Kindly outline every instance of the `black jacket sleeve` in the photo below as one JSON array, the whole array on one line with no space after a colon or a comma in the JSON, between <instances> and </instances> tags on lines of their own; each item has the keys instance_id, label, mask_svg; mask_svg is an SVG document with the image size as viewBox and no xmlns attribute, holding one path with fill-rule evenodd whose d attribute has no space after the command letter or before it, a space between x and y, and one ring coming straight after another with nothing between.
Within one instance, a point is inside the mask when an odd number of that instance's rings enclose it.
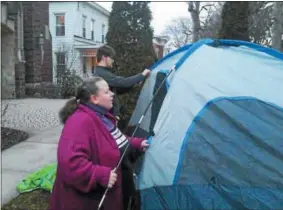
<instances>
[{"instance_id":1,"label":"black jacket sleeve","mask_svg":"<svg viewBox=\"0 0 283 210\"><path fill-rule=\"evenodd\" d=\"M117 88L129 88L137 84L145 79L145 76L141 75L143 74L138 74L130 77L126 77L118 76L110 72L106 71L99 71L98 74L101 77L108 83L110 87Z\"/></svg>"}]
</instances>

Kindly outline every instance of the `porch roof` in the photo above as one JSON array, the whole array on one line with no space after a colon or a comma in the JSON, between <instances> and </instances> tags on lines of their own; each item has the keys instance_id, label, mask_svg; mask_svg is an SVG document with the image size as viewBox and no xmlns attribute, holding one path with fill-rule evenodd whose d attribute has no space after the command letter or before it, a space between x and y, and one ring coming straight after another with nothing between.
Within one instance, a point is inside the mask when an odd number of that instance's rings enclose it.
<instances>
[{"instance_id":1,"label":"porch roof","mask_svg":"<svg viewBox=\"0 0 283 210\"><path fill-rule=\"evenodd\" d=\"M96 57L97 51L97 49L82 49L80 50L81 56L82 57Z\"/></svg>"},{"instance_id":2,"label":"porch roof","mask_svg":"<svg viewBox=\"0 0 283 210\"><path fill-rule=\"evenodd\" d=\"M79 49L96 49L102 46L103 45L105 44L103 43L97 42L92 40L81 37L75 35L74 38L74 48Z\"/></svg>"}]
</instances>

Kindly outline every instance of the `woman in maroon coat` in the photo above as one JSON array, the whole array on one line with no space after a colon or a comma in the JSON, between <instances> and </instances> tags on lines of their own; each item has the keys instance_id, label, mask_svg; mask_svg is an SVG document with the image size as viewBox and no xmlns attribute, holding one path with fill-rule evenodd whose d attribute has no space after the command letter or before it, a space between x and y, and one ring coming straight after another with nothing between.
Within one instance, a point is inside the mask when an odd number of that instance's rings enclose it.
<instances>
[{"instance_id":1,"label":"woman in maroon coat","mask_svg":"<svg viewBox=\"0 0 283 210\"><path fill-rule=\"evenodd\" d=\"M116 124L116 120L109 112L113 105L113 98L114 94L109 90L109 85L101 78L95 77L85 81L77 90L77 96L66 103L59 113L62 122L64 126L59 142L57 155L58 161L57 173L51 197L50 210L96 210L106 188L110 188L101 209L106 210L123 210L121 184L121 170L120 166L116 171L113 170L117 165L124 150L127 145L144 150L148 147L147 140L138 138L130 138L121 133ZM122 163L127 165L127 157Z\"/></svg>"}]
</instances>

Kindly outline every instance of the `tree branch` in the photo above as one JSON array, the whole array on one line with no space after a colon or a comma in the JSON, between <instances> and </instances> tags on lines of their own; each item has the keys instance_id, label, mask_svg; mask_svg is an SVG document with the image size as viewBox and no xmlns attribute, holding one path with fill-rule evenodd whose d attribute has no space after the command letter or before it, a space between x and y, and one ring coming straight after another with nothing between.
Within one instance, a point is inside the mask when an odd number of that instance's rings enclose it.
<instances>
[{"instance_id":1,"label":"tree branch","mask_svg":"<svg viewBox=\"0 0 283 210\"><path fill-rule=\"evenodd\" d=\"M216 6L213 4L206 4L208 5L203 5L199 11L200 14L202 11L202 10L206 9L204 10L208 11L207 7L215 7L216 10Z\"/></svg>"}]
</instances>

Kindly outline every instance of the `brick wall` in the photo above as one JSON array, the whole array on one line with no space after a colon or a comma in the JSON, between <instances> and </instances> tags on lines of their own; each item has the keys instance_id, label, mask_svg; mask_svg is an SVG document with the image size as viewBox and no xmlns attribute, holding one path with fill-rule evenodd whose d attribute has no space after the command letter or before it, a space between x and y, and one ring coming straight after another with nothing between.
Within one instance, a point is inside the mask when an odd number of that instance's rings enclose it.
<instances>
[{"instance_id":1,"label":"brick wall","mask_svg":"<svg viewBox=\"0 0 283 210\"><path fill-rule=\"evenodd\" d=\"M25 77L26 83L38 83L52 81L52 40L45 40L44 47L44 61L42 66L41 61L41 51L38 38L42 33L45 37L45 25L49 25L49 2L23 2L24 12L24 42L26 65L26 72Z\"/></svg>"}]
</instances>

